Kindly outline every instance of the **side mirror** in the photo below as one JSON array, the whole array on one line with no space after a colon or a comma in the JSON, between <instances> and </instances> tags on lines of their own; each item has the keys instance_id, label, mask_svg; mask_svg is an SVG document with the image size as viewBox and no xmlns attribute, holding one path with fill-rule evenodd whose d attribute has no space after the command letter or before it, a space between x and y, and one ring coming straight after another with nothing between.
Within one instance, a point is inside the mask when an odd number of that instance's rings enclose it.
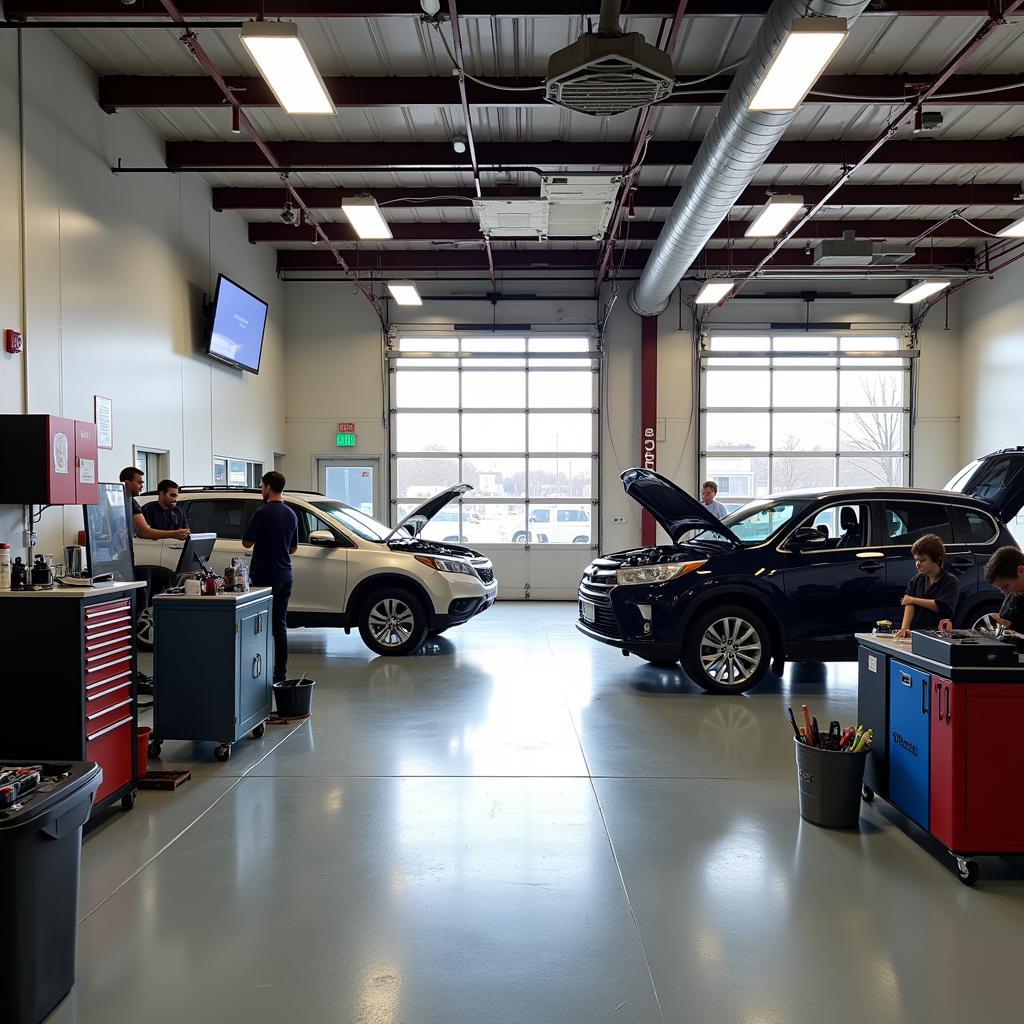
<instances>
[{"instance_id":1,"label":"side mirror","mask_svg":"<svg viewBox=\"0 0 1024 1024\"><path fill-rule=\"evenodd\" d=\"M803 550L823 545L827 542L827 537L812 527L802 527L797 529L791 539L791 545L794 550Z\"/></svg>"},{"instance_id":2,"label":"side mirror","mask_svg":"<svg viewBox=\"0 0 1024 1024\"><path fill-rule=\"evenodd\" d=\"M319 530L309 533L309 543L324 546L335 546L337 542L333 533L328 530Z\"/></svg>"}]
</instances>

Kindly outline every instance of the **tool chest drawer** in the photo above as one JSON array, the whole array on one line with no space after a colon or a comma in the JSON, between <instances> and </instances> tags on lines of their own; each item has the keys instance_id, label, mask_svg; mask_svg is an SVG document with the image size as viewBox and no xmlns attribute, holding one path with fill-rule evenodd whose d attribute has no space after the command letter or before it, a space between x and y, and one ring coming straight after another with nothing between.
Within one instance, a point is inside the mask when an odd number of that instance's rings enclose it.
<instances>
[{"instance_id":1,"label":"tool chest drawer","mask_svg":"<svg viewBox=\"0 0 1024 1024\"><path fill-rule=\"evenodd\" d=\"M103 772L103 780L97 795L99 801L132 782L134 772L132 755L134 746L132 725L133 719L130 708L125 708L120 715L114 714L110 723L97 725L95 729L87 732L85 760L99 763Z\"/></svg>"},{"instance_id":2,"label":"tool chest drawer","mask_svg":"<svg viewBox=\"0 0 1024 1024\"><path fill-rule=\"evenodd\" d=\"M130 671L116 677L96 683L86 689L86 714L87 720L97 713L114 706L126 700L130 701L132 697L131 690L131 676Z\"/></svg>"}]
</instances>

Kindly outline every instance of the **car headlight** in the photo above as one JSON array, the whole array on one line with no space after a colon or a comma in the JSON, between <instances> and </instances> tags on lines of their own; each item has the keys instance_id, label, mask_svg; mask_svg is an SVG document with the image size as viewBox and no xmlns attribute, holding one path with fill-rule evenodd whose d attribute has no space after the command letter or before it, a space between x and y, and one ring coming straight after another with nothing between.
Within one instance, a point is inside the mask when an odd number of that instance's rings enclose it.
<instances>
[{"instance_id":1,"label":"car headlight","mask_svg":"<svg viewBox=\"0 0 1024 1024\"><path fill-rule=\"evenodd\" d=\"M466 562L445 558L417 555L415 557L417 561L429 567L441 572L464 574L472 576L476 575L472 567Z\"/></svg>"},{"instance_id":2,"label":"car headlight","mask_svg":"<svg viewBox=\"0 0 1024 1024\"><path fill-rule=\"evenodd\" d=\"M697 569L705 564L706 560L693 561L622 569L617 570L616 577L618 585L661 584L680 577Z\"/></svg>"}]
</instances>

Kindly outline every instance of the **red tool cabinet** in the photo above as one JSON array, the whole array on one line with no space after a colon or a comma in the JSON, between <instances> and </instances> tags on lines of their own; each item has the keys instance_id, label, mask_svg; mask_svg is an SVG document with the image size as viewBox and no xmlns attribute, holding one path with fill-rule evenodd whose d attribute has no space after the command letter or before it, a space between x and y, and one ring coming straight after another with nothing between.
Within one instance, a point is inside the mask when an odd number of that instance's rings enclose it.
<instances>
[{"instance_id":1,"label":"red tool cabinet","mask_svg":"<svg viewBox=\"0 0 1024 1024\"><path fill-rule=\"evenodd\" d=\"M136 706L134 606L136 584L123 584L110 588L74 588L51 591L0 594L0 647L4 652L4 670L0 677L0 700L5 712L0 717L0 756L20 760L69 760L98 762L104 774L92 813L119 801L125 810L132 808L135 799L137 710Z\"/></svg>"},{"instance_id":2,"label":"red tool cabinet","mask_svg":"<svg viewBox=\"0 0 1024 1024\"><path fill-rule=\"evenodd\" d=\"M1013 684L957 683L932 675L931 702L930 831L951 850L978 853L1016 853L1024 850L1024 747L1015 741L1013 725L1024 717L1024 687Z\"/></svg>"},{"instance_id":3,"label":"red tool cabinet","mask_svg":"<svg viewBox=\"0 0 1024 1024\"><path fill-rule=\"evenodd\" d=\"M47 415L0 415L0 464L7 470L0 479L0 504L95 504L98 500L98 458L97 431L94 423Z\"/></svg>"}]
</instances>

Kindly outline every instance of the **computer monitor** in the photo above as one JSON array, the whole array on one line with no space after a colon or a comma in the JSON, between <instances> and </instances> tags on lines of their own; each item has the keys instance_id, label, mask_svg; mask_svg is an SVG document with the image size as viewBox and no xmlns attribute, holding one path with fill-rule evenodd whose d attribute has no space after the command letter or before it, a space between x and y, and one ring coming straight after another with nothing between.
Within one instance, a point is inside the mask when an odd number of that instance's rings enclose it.
<instances>
[{"instance_id":1,"label":"computer monitor","mask_svg":"<svg viewBox=\"0 0 1024 1024\"><path fill-rule=\"evenodd\" d=\"M135 574L132 543L133 526L130 516L130 503L127 498L124 485L119 483L99 483L97 504L83 505L85 526L88 573L93 577L111 573L115 582L135 582Z\"/></svg>"},{"instance_id":2,"label":"computer monitor","mask_svg":"<svg viewBox=\"0 0 1024 1024\"><path fill-rule=\"evenodd\" d=\"M217 537L217 533L192 533L186 540L182 548L176 569L176 576L179 581L184 577L192 575L201 570L212 571L209 562L212 556Z\"/></svg>"}]
</instances>

